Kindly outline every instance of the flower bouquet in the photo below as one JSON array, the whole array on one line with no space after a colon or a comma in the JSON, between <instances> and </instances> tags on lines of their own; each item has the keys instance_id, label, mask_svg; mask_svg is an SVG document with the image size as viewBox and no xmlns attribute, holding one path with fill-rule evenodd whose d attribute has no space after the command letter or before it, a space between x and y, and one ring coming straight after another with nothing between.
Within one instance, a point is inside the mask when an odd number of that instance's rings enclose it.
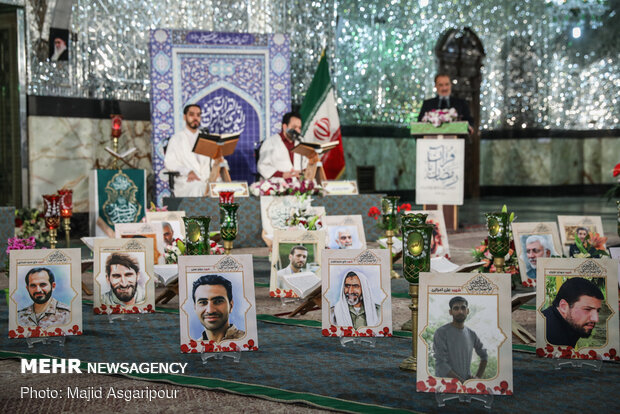
<instances>
[{"instance_id":1,"label":"flower bouquet","mask_svg":"<svg viewBox=\"0 0 620 414\"><path fill-rule=\"evenodd\" d=\"M445 123L457 122L458 118L458 113L455 108L451 108L447 109L437 109L426 112L422 118L422 122L427 122L432 124L433 126L438 127Z\"/></svg>"},{"instance_id":2,"label":"flower bouquet","mask_svg":"<svg viewBox=\"0 0 620 414\"><path fill-rule=\"evenodd\" d=\"M173 244L164 248L165 258L165 264L177 264L179 256L184 255L186 250L185 242L178 238L173 241ZM224 254L224 247L212 240L210 240L210 250L211 254L218 255Z\"/></svg>"},{"instance_id":3,"label":"flower bouquet","mask_svg":"<svg viewBox=\"0 0 620 414\"><path fill-rule=\"evenodd\" d=\"M600 258L603 256L610 256L605 247L605 243L607 242L607 237L601 237L598 233L588 232L584 241L582 242L579 237L575 237L575 244L580 251L572 256L578 258Z\"/></svg>"},{"instance_id":4,"label":"flower bouquet","mask_svg":"<svg viewBox=\"0 0 620 414\"><path fill-rule=\"evenodd\" d=\"M307 180L302 177L300 178L289 178L273 177L269 179L256 182L250 185L250 193L255 196L274 195L302 195L306 194L315 195L321 195L323 191L322 187L314 180Z\"/></svg>"},{"instance_id":5,"label":"flower bouquet","mask_svg":"<svg viewBox=\"0 0 620 414\"><path fill-rule=\"evenodd\" d=\"M292 208L289 216L285 221L285 226L292 228L297 228L307 230L318 230L323 227L321 217L313 212L311 205L312 198L308 197L308 193L298 196L298 202L297 206Z\"/></svg>"},{"instance_id":6,"label":"flower bouquet","mask_svg":"<svg viewBox=\"0 0 620 414\"><path fill-rule=\"evenodd\" d=\"M19 239L27 239L34 237L35 241L41 244L48 242L50 238L48 230L45 225L45 221L43 213L37 209L24 208L15 210L15 228L16 226L15 236Z\"/></svg>"}]
</instances>

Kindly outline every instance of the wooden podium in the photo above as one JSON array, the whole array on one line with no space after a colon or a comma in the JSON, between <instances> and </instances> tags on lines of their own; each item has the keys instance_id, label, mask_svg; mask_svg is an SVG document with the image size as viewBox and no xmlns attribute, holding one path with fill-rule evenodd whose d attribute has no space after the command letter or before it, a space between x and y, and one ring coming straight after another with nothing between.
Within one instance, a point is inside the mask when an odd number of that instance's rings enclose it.
<instances>
[{"instance_id":1,"label":"wooden podium","mask_svg":"<svg viewBox=\"0 0 620 414\"><path fill-rule=\"evenodd\" d=\"M424 122L412 122L410 126L411 135L425 139L454 139L465 138L468 134L468 122L459 122L445 123L438 127L435 127L428 123ZM445 221L446 229L458 230L458 205L453 205L423 204L423 210L443 210Z\"/></svg>"},{"instance_id":2,"label":"wooden podium","mask_svg":"<svg viewBox=\"0 0 620 414\"><path fill-rule=\"evenodd\" d=\"M339 141L330 141L330 142L323 144L312 142L300 142L294 147L292 151L301 155L308 159L308 166L306 167L304 176L306 179L313 180L316 178L319 184L328 180L319 157L339 145Z\"/></svg>"},{"instance_id":3,"label":"wooden podium","mask_svg":"<svg viewBox=\"0 0 620 414\"><path fill-rule=\"evenodd\" d=\"M220 164L223 157L233 155L240 136L240 133L226 134L214 134L200 132L194 145L193 152L197 154L210 157L214 162L208 181L209 182L215 182L221 177L224 182L231 182L231 178L228 169Z\"/></svg>"}]
</instances>

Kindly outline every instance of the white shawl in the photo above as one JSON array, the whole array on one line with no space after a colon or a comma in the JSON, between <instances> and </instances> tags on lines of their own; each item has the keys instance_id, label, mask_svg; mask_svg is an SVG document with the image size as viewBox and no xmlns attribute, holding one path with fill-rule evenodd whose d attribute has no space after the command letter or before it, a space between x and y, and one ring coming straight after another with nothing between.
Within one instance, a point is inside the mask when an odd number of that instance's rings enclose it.
<instances>
[{"instance_id":1,"label":"white shawl","mask_svg":"<svg viewBox=\"0 0 620 414\"><path fill-rule=\"evenodd\" d=\"M367 327L378 326L380 322L380 318L376 311L372 290L366 276L361 272L355 269L354 272L358 277L362 286L362 292L363 304L366 317ZM337 327L338 326L353 326L353 324L348 305L344 292L344 286L346 277L343 277L340 289L340 298L334 307L334 314Z\"/></svg>"}]
</instances>

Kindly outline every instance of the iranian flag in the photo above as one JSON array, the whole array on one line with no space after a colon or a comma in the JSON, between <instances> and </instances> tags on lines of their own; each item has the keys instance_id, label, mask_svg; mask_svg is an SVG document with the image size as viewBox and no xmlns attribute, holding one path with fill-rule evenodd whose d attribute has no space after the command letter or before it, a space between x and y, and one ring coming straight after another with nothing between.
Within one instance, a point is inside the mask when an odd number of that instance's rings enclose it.
<instances>
[{"instance_id":1,"label":"iranian flag","mask_svg":"<svg viewBox=\"0 0 620 414\"><path fill-rule=\"evenodd\" d=\"M345 165L339 118L335 100L334 89L331 83L325 49L321 56L318 67L306 94L300 109L303 125L302 136L320 143L325 143L331 141L336 141L340 143L321 157L322 164L328 180L338 179L344 171Z\"/></svg>"}]
</instances>

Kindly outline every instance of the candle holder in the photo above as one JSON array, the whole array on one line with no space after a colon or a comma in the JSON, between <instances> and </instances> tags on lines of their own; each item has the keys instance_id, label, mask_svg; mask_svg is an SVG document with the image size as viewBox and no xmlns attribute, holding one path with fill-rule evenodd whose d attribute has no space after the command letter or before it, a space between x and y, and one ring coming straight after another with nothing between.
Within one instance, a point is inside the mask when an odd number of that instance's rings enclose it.
<instances>
[{"instance_id":1,"label":"candle holder","mask_svg":"<svg viewBox=\"0 0 620 414\"><path fill-rule=\"evenodd\" d=\"M401 228L403 236L403 274L405 278L409 283L409 294L411 298L411 304L409 307L411 310L412 342L412 355L403 360L399 367L404 370L411 371L417 371L417 334L418 326L419 272L428 272L430 268L431 244L433 225L426 222L427 214L408 214L401 217Z\"/></svg>"},{"instance_id":2,"label":"candle holder","mask_svg":"<svg viewBox=\"0 0 620 414\"><path fill-rule=\"evenodd\" d=\"M186 248L185 255L210 255L209 225L210 223L210 217L203 217L193 216L191 217L183 217L183 219L186 231Z\"/></svg>"},{"instance_id":3,"label":"candle holder","mask_svg":"<svg viewBox=\"0 0 620 414\"><path fill-rule=\"evenodd\" d=\"M233 242L237 236L238 230L237 210L239 205L235 203L220 203L220 233L223 243L225 254L230 254L233 247Z\"/></svg>"},{"instance_id":4,"label":"candle holder","mask_svg":"<svg viewBox=\"0 0 620 414\"><path fill-rule=\"evenodd\" d=\"M219 192L219 203L222 204L230 204L234 203L234 192L232 191L223 191Z\"/></svg>"},{"instance_id":5,"label":"candle holder","mask_svg":"<svg viewBox=\"0 0 620 414\"><path fill-rule=\"evenodd\" d=\"M382 219L382 223L385 231L390 259L390 275L392 279L400 278L399 274L393 270L393 259L392 255L393 237L396 235L398 227L398 217L397 215L398 209L397 205L399 198L398 196L389 196L387 197L383 197L381 201Z\"/></svg>"},{"instance_id":6,"label":"candle holder","mask_svg":"<svg viewBox=\"0 0 620 414\"><path fill-rule=\"evenodd\" d=\"M43 195L44 205L44 211L45 225L49 231L50 237L50 248L55 250L57 242L56 238L57 234L57 230L60 224L60 210L59 206L60 196L57 194L52 194L48 195Z\"/></svg>"},{"instance_id":7,"label":"candle holder","mask_svg":"<svg viewBox=\"0 0 620 414\"><path fill-rule=\"evenodd\" d=\"M509 214L506 212L494 212L492 213L485 213L487 221L488 235L488 241L489 251L493 256L493 263L496 269L496 273L502 273L505 263L505 256L509 253L510 247L510 243L508 231L509 225Z\"/></svg>"},{"instance_id":8,"label":"candle holder","mask_svg":"<svg viewBox=\"0 0 620 414\"><path fill-rule=\"evenodd\" d=\"M66 245L68 249L70 246L70 223L72 215L72 190L68 189L59 189L58 193L60 197L60 213L66 238Z\"/></svg>"},{"instance_id":9,"label":"candle holder","mask_svg":"<svg viewBox=\"0 0 620 414\"><path fill-rule=\"evenodd\" d=\"M113 151L118 155L118 141L122 131L122 121L123 117L118 114L113 114L109 116L111 116L112 122L112 130L111 134L113 141ZM117 159L118 158L114 157L112 169L117 169Z\"/></svg>"}]
</instances>

